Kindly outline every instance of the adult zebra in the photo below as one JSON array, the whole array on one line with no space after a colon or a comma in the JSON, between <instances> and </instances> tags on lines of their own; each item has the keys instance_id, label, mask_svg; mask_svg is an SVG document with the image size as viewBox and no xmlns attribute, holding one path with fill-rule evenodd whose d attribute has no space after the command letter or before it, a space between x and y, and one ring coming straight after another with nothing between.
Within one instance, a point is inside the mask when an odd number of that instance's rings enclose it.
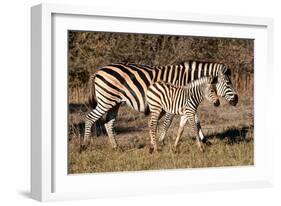
<instances>
[{"instance_id":1,"label":"adult zebra","mask_svg":"<svg viewBox=\"0 0 281 206\"><path fill-rule=\"evenodd\" d=\"M154 83L148 88L147 95L147 102L151 112L151 117L149 123L151 142L150 152L157 151L156 134L159 119L160 115L163 110L168 114L181 115L180 125L177 137L174 145L174 149L176 150L179 140L183 132L185 124L188 122L192 128L193 131L196 137L197 143L200 150L203 151L203 147L199 135L199 131L195 121L195 116L198 107L205 97L209 102L212 102L216 107L220 105L220 102L216 90L217 77L210 76L201 78L192 82L186 86L182 87L178 87L173 85L162 82L158 82Z\"/></svg>"},{"instance_id":2,"label":"adult zebra","mask_svg":"<svg viewBox=\"0 0 281 206\"><path fill-rule=\"evenodd\" d=\"M146 99L146 93L149 86L153 83L159 81L167 82L177 86L184 86L193 81L208 76L218 76L218 81L217 86L218 95L225 98L230 104L235 106L238 101L238 96L233 87L230 78L230 69L223 64L219 63L194 61L188 61L184 63L175 65L157 66L151 66L127 63L128 64L111 64L103 67L96 71L91 77L89 83L89 102L93 109L86 117L84 138L81 144L81 149L86 148L90 141L89 140L92 125L106 113L106 118L105 127L109 137L112 147L116 149L117 145L114 135L113 126L116 119L119 107L122 102L126 102L127 105L136 110L142 112L147 112L148 110ZM164 128L160 138L164 139L165 132L168 128L174 115L165 115ZM204 137L199 120L196 114L196 120L201 139L205 138Z\"/></svg>"}]
</instances>

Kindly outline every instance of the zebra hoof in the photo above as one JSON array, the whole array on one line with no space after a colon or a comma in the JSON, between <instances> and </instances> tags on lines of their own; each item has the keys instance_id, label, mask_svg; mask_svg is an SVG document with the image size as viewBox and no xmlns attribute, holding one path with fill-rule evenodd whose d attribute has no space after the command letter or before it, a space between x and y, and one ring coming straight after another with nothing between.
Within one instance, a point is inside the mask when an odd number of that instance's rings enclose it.
<instances>
[{"instance_id":1,"label":"zebra hoof","mask_svg":"<svg viewBox=\"0 0 281 206\"><path fill-rule=\"evenodd\" d=\"M202 153L205 151L204 147L202 146L199 147L199 148Z\"/></svg>"},{"instance_id":2,"label":"zebra hoof","mask_svg":"<svg viewBox=\"0 0 281 206\"><path fill-rule=\"evenodd\" d=\"M88 143L84 143L80 144L80 146L79 153L83 153L82 152L87 150L90 144L90 142L86 142Z\"/></svg>"},{"instance_id":3,"label":"zebra hoof","mask_svg":"<svg viewBox=\"0 0 281 206\"><path fill-rule=\"evenodd\" d=\"M158 151L158 149L153 147L152 145L149 149L149 153L152 154L153 153L157 153Z\"/></svg>"},{"instance_id":4,"label":"zebra hoof","mask_svg":"<svg viewBox=\"0 0 281 206\"><path fill-rule=\"evenodd\" d=\"M203 145L210 146L212 145L211 141L207 140L208 139L204 139L201 141L205 144Z\"/></svg>"},{"instance_id":5,"label":"zebra hoof","mask_svg":"<svg viewBox=\"0 0 281 206\"><path fill-rule=\"evenodd\" d=\"M119 146L118 146L111 148L115 151L120 152L124 152L124 149Z\"/></svg>"},{"instance_id":6,"label":"zebra hoof","mask_svg":"<svg viewBox=\"0 0 281 206\"><path fill-rule=\"evenodd\" d=\"M161 146L165 146L166 144L165 140L159 140L159 145Z\"/></svg>"},{"instance_id":7,"label":"zebra hoof","mask_svg":"<svg viewBox=\"0 0 281 206\"><path fill-rule=\"evenodd\" d=\"M179 151L178 147L174 146L172 148L172 152L176 154L177 153L179 153Z\"/></svg>"},{"instance_id":8,"label":"zebra hoof","mask_svg":"<svg viewBox=\"0 0 281 206\"><path fill-rule=\"evenodd\" d=\"M80 145L79 153L83 153L82 152L87 150L88 146L84 145Z\"/></svg>"},{"instance_id":9,"label":"zebra hoof","mask_svg":"<svg viewBox=\"0 0 281 206\"><path fill-rule=\"evenodd\" d=\"M212 143L210 141L206 141L204 144L207 146L212 146Z\"/></svg>"}]
</instances>

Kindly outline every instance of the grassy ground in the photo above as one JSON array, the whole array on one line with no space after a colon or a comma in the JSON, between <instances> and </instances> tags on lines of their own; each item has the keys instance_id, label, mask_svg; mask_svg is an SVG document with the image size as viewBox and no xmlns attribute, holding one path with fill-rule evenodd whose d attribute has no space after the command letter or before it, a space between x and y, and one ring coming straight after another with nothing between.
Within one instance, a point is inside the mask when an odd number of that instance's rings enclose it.
<instances>
[{"instance_id":1,"label":"grassy ground","mask_svg":"<svg viewBox=\"0 0 281 206\"><path fill-rule=\"evenodd\" d=\"M167 134L166 145L160 147L163 150L155 154L149 154L148 150L149 144L149 140L148 121L150 117L129 109L125 106L121 107L116 124L117 141L122 150L112 150L107 137L103 132L104 128L99 127L97 132L102 134L97 137L93 133L93 141L89 149L79 154L79 138L83 124L83 117L86 113L80 113L81 108L72 106L70 107L69 136L69 173L82 173L143 170L158 169L193 168L230 166L253 165L254 161L253 113L253 99L240 99L236 107L231 106L222 100L220 108L216 108L204 101L200 106L198 111L203 131L213 145L207 146L204 153L200 152L193 137L188 126L186 127L180 143L178 153L172 152L172 146L174 142L174 137L177 131L179 122L179 117L175 118Z\"/></svg>"}]
</instances>

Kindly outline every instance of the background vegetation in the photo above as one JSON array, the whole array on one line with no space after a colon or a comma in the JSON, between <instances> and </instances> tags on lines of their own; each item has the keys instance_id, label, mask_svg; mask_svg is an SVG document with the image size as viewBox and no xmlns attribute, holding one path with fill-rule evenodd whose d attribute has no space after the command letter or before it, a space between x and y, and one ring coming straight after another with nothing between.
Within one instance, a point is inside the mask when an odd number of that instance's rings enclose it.
<instances>
[{"instance_id":1,"label":"background vegetation","mask_svg":"<svg viewBox=\"0 0 281 206\"><path fill-rule=\"evenodd\" d=\"M253 88L254 41L249 39L210 38L205 37L170 36L164 35L148 35L138 34L116 33L78 32L73 32L69 31L69 73L70 103L83 103L86 93L85 89L88 81L89 75L96 71L98 68L111 63L127 62L136 63L141 63L151 65L162 65L178 63L191 59L209 61L214 61L224 63L229 66L233 72L232 77L234 83L239 93L246 93L252 96Z\"/></svg>"},{"instance_id":2,"label":"background vegetation","mask_svg":"<svg viewBox=\"0 0 281 206\"><path fill-rule=\"evenodd\" d=\"M249 165L254 164L253 109L254 67L254 40L242 39L174 36L94 32L83 32L69 31L69 38L69 129L69 173L121 171L178 168ZM223 62L232 69L232 81L239 95L239 103L235 108L223 100L220 108L215 108L206 102L200 105L198 112L205 135L212 141L212 146L208 147L205 153L199 152L188 128L184 131L179 153L174 154L171 149L174 135L177 131L179 120L175 118L167 136L167 143L159 154L153 155L148 154L147 147L149 142L148 127L147 123L149 118L140 113L129 109L125 106L121 107L116 124L117 140L123 151L115 151L111 150L102 122L97 124L96 134L100 134L99 138L94 138L91 148L80 154L79 149L79 139L83 132L84 116L88 111L83 106L87 97L87 83L90 75L99 68L110 63L126 62L141 63L151 65L161 65L179 63L190 59Z\"/></svg>"}]
</instances>

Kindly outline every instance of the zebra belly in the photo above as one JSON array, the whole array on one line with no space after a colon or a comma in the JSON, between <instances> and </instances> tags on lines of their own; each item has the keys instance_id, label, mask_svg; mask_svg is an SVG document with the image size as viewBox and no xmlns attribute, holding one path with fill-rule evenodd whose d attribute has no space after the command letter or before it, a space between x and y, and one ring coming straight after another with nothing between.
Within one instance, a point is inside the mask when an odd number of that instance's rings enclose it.
<instances>
[{"instance_id":1,"label":"zebra belly","mask_svg":"<svg viewBox=\"0 0 281 206\"><path fill-rule=\"evenodd\" d=\"M167 113L174 114L178 114L178 112L173 110L173 109L166 106L167 105L162 104L161 106L163 110Z\"/></svg>"},{"instance_id":2,"label":"zebra belly","mask_svg":"<svg viewBox=\"0 0 281 206\"><path fill-rule=\"evenodd\" d=\"M137 107L136 107L133 105L131 103L128 99L124 98L123 97L122 102L125 102L127 106L131 107L130 108L135 110L136 111L144 113L149 113L149 109L147 104L144 102L141 104L145 106Z\"/></svg>"}]
</instances>

